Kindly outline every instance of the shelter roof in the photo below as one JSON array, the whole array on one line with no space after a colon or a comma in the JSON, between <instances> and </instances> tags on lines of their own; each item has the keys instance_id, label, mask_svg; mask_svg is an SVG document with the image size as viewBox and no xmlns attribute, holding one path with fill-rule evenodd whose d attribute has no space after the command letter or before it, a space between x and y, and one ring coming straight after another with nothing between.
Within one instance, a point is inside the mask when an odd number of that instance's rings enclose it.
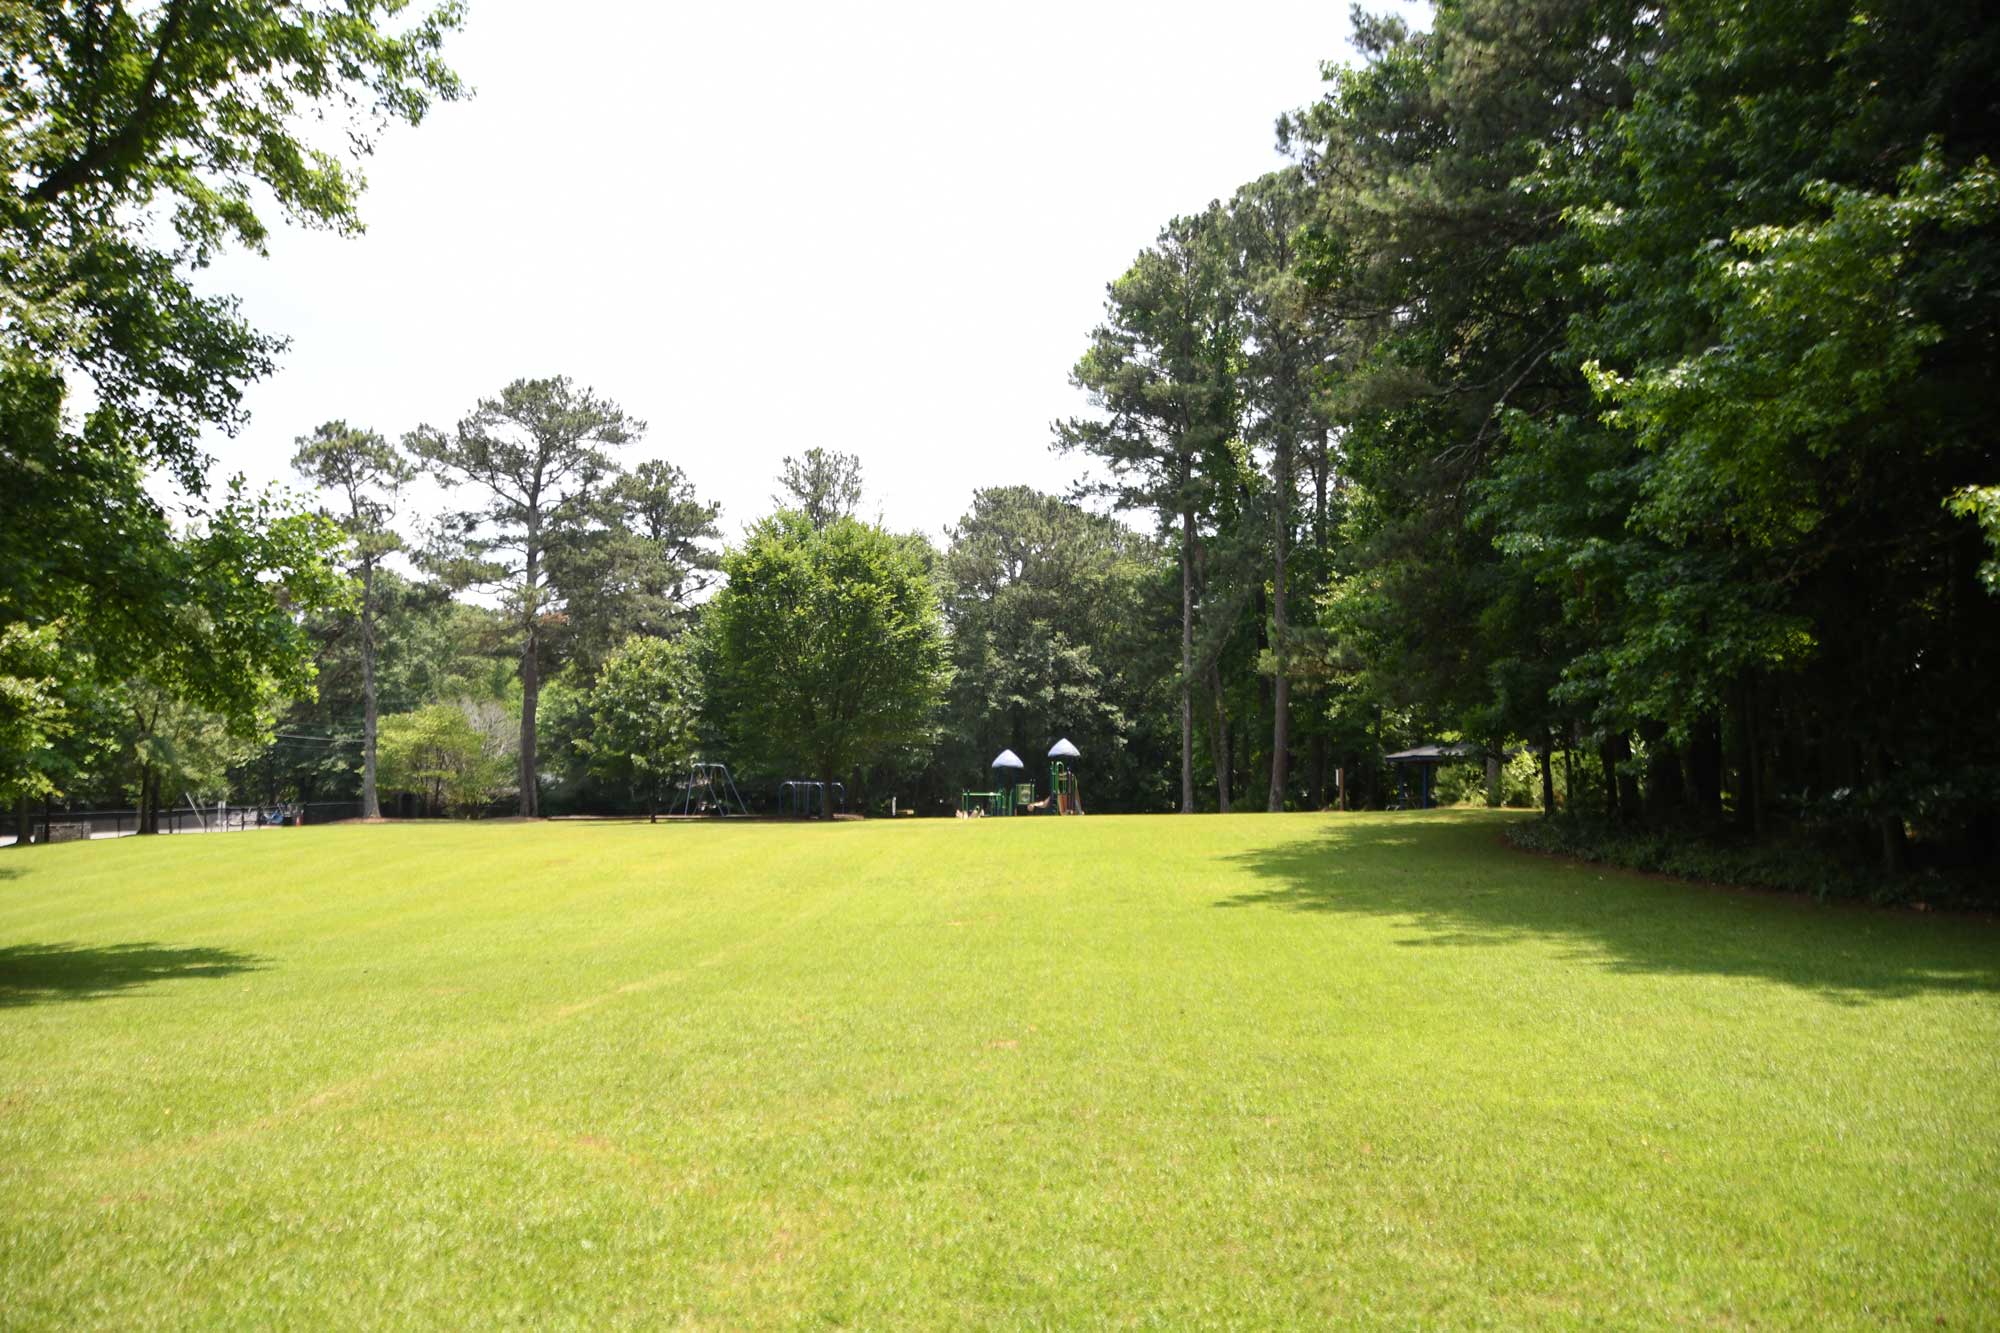
<instances>
[{"instance_id":1,"label":"shelter roof","mask_svg":"<svg viewBox=\"0 0 2000 1333\"><path fill-rule=\"evenodd\" d=\"M1439 744L1416 747L1386 755L1385 762L1420 763L1481 758L1485 748L1470 742Z\"/></svg>"}]
</instances>

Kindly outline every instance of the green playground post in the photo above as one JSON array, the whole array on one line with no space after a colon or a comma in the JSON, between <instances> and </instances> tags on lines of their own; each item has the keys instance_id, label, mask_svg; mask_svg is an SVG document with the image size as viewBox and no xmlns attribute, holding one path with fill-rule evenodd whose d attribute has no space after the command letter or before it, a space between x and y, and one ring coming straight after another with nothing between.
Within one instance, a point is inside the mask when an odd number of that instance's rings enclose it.
<instances>
[{"instance_id":1,"label":"green playground post","mask_svg":"<svg viewBox=\"0 0 2000 1333\"><path fill-rule=\"evenodd\" d=\"M1077 748L1065 737L1052 746L1049 752L1049 783L1050 787L1049 806L1051 813L1062 815L1081 815L1083 811L1077 773L1066 760L1080 758Z\"/></svg>"}]
</instances>

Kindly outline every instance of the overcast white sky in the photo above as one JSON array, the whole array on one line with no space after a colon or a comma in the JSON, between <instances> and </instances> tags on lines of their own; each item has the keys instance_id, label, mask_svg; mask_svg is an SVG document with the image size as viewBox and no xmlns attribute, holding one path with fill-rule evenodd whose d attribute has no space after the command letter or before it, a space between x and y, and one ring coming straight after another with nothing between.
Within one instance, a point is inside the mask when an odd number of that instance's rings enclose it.
<instances>
[{"instance_id":1,"label":"overcast white sky","mask_svg":"<svg viewBox=\"0 0 2000 1333\"><path fill-rule=\"evenodd\" d=\"M688 470L703 497L722 501L728 535L766 510L780 458L817 443L863 458L869 511L899 528L941 532L981 485L1024 483L1062 491L1084 465L1049 451L1049 422L1085 407L1066 377L1101 311L1104 287L1168 220L1277 165L1273 119L1319 95L1319 61L1349 59L1345 4L1247 0L1225 7L1119 1L999 6L562 3L472 0L470 21L448 54L478 95L386 137L368 168L367 235L351 240L287 230L274 235L269 259L232 255L203 284L241 295L252 323L293 340L277 374L250 392L251 425L236 438L210 441L223 471L283 480L294 437L336 416L395 437L423 421L446 427L513 377L570 374L650 423L628 460L664 455Z\"/></svg>"}]
</instances>

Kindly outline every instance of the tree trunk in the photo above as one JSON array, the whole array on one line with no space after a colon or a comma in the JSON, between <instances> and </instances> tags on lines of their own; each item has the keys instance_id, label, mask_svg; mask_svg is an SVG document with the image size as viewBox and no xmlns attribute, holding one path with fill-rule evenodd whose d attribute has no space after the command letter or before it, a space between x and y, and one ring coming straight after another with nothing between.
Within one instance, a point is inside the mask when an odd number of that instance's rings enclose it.
<instances>
[{"instance_id":1,"label":"tree trunk","mask_svg":"<svg viewBox=\"0 0 2000 1333\"><path fill-rule=\"evenodd\" d=\"M1374 734L1373 759L1370 766L1370 786L1373 803L1372 808L1383 808L1386 804L1385 780L1387 765L1380 759L1386 752L1383 738L1382 709L1378 704L1374 709Z\"/></svg>"},{"instance_id":2,"label":"tree trunk","mask_svg":"<svg viewBox=\"0 0 2000 1333\"><path fill-rule=\"evenodd\" d=\"M380 819L380 810L377 783L377 749L378 707L375 674L375 651L373 605L374 563L372 559L364 563L362 575L361 634L361 661L364 711L363 762L361 801L361 816L365 819Z\"/></svg>"},{"instance_id":3,"label":"tree trunk","mask_svg":"<svg viewBox=\"0 0 2000 1333\"><path fill-rule=\"evenodd\" d=\"M1315 734L1309 740L1309 774L1311 807L1315 810L1326 809L1326 778L1328 763L1328 751L1326 737Z\"/></svg>"},{"instance_id":4,"label":"tree trunk","mask_svg":"<svg viewBox=\"0 0 2000 1333\"><path fill-rule=\"evenodd\" d=\"M536 636L531 632L521 665L523 696L519 746L519 812L524 817L535 817L539 815L536 744L536 722L539 688Z\"/></svg>"},{"instance_id":5,"label":"tree trunk","mask_svg":"<svg viewBox=\"0 0 2000 1333\"><path fill-rule=\"evenodd\" d=\"M1247 748L1245 754L1247 770L1254 775L1261 776L1267 773L1269 768L1264 756L1256 755L1253 741L1246 739L1259 732L1268 736L1275 725L1275 682L1272 676L1259 669L1272 649L1270 630L1270 599L1260 579L1253 595L1254 657L1252 666L1259 709L1244 730Z\"/></svg>"},{"instance_id":6,"label":"tree trunk","mask_svg":"<svg viewBox=\"0 0 2000 1333\"><path fill-rule=\"evenodd\" d=\"M1761 794L1762 779L1759 751L1759 730L1756 719L1757 692L1754 680L1747 676L1739 683L1737 691L1738 731L1738 820L1747 826L1754 838L1761 838L1764 832L1764 815Z\"/></svg>"},{"instance_id":7,"label":"tree trunk","mask_svg":"<svg viewBox=\"0 0 2000 1333\"><path fill-rule=\"evenodd\" d=\"M1902 872L1906 861L1906 831L1902 815L1884 813L1877 818L1882 873L1892 877ZM1878 746L1874 748L1875 771L1881 779L1891 779L1894 769L1893 758L1886 748Z\"/></svg>"},{"instance_id":8,"label":"tree trunk","mask_svg":"<svg viewBox=\"0 0 2000 1333\"><path fill-rule=\"evenodd\" d=\"M1282 435L1278 442L1276 464L1277 515L1274 527L1274 569L1272 645L1275 665L1271 773L1267 808L1271 813L1284 811L1288 785L1290 683L1288 677L1287 561L1290 533L1292 474L1292 441Z\"/></svg>"},{"instance_id":9,"label":"tree trunk","mask_svg":"<svg viewBox=\"0 0 2000 1333\"><path fill-rule=\"evenodd\" d=\"M1694 727L1689 745L1684 752L1689 800L1698 811L1711 818L1718 818L1721 812L1723 751L1719 721L1713 717L1701 719Z\"/></svg>"},{"instance_id":10,"label":"tree trunk","mask_svg":"<svg viewBox=\"0 0 2000 1333\"><path fill-rule=\"evenodd\" d=\"M21 796L16 803L16 841L14 845L18 848L31 845L32 819L30 800L27 796Z\"/></svg>"},{"instance_id":11,"label":"tree trunk","mask_svg":"<svg viewBox=\"0 0 2000 1333\"><path fill-rule=\"evenodd\" d=\"M1546 737L1539 756L1543 818L1551 818L1556 810L1552 766L1553 737Z\"/></svg>"},{"instance_id":12,"label":"tree trunk","mask_svg":"<svg viewBox=\"0 0 2000 1333\"><path fill-rule=\"evenodd\" d=\"M151 764L142 767L138 819L138 832L144 835L157 835L159 831L158 824L158 809L157 774Z\"/></svg>"},{"instance_id":13,"label":"tree trunk","mask_svg":"<svg viewBox=\"0 0 2000 1333\"><path fill-rule=\"evenodd\" d=\"M1612 750L1616 768L1618 795L1618 809L1621 818L1629 820L1637 818L1641 811L1639 784L1636 777L1624 771L1622 766L1634 756L1629 733L1619 732L1612 739Z\"/></svg>"},{"instance_id":14,"label":"tree trunk","mask_svg":"<svg viewBox=\"0 0 2000 1333\"><path fill-rule=\"evenodd\" d=\"M1902 820L1896 817L1883 817L1879 822L1882 861L1881 868L1885 875L1894 876L1900 873L1904 865L1905 833Z\"/></svg>"},{"instance_id":15,"label":"tree trunk","mask_svg":"<svg viewBox=\"0 0 2000 1333\"><path fill-rule=\"evenodd\" d=\"M1317 450L1312 454L1311 463L1314 479L1314 493L1313 530L1315 549L1323 556L1327 546L1327 505L1331 465L1330 439L1328 431L1322 429Z\"/></svg>"},{"instance_id":16,"label":"tree trunk","mask_svg":"<svg viewBox=\"0 0 2000 1333\"><path fill-rule=\"evenodd\" d=\"M1193 636L1193 584L1194 516L1192 508L1184 508L1182 512L1181 572L1182 578L1182 624L1180 702L1181 724L1181 814L1192 814L1194 809L1192 713Z\"/></svg>"},{"instance_id":17,"label":"tree trunk","mask_svg":"<svg viewBox=\"0 0 2000 1333\"><path fill-rule=\"evenodd\" d=\"M1643 805L1648 815L1657 817L1672 814L1683 805L1684 783L1680 753L1668 744L1665 725L1648 722L1641 731L1647 747L1646 772Z\"/></svg>"},{"instance_id":18,"label":"tree trunk","mask_svg":"<svg viewBox=\"0 0 2000 1333\"><path fill-rule=\"evenodd\" d=\"M1218 662L1211 662L1209 669L1209 684L1212 696L1215 722L1212 747L1217 787L1219 812L1226 814L1231 812L1231 772L1232 755L1226 708Z\"/></svg>"},{"instance_id":19,"label":"tree trunk","mask_svg":"<svg viewBox=\"0 0 2000 1333\"><path fill-rule=\"evenodd\" d=\"M1499 808L1502 804L1502 770L1497 744L1490 743L1485 759L1486 793L1486 804L1488 808Z\"/></svg>"},{"instance_id":20,"label":"tree trunk","mask_svg":"<svg viewBox=\"0 0 2000 1333\"><path fill-rule=\"evenodd\" d=\"M535 545L531 526L531 536L524 564L524 644L520 667L523 694L519 744L519 813L524 819L539 816L536 751L536 719L539 689L538 632L539 551Z\"/></svg>"}]
</instances>

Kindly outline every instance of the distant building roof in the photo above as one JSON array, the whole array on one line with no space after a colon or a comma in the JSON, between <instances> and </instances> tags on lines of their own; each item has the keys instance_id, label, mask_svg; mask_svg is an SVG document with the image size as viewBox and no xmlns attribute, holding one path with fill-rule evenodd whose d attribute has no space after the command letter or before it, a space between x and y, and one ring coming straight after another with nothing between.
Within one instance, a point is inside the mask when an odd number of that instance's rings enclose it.
<instances>
[{"instance_id":1,"label":"distant building roof","mask_svg":"<svg viewBox=\"0 0 2000 1333\"><path fill-rule=\"evenodd\" d=\"M1481 758L1485 754L1484 747L1470 742L1460 742L1440 745L1427 745L1385 755L1385 762L1419 763Z\"/></svg>"},{"instance_id":2,"label":"distant building roof","mask_svg":"<svg viewBox=\"0 0 2000 1333\"><path fill-rule=\"evenodd\" d=\"M1417 747L1383 756L1387 763L1439 763L1457 760L1481 760L1490 754L1486 747L1475 742L1457 742ZM1540 754L1540 748L1529 745L1514 749L1505 749L1498 752L1496 757L1503 761L1510 761L1521 753Z\"/></svg>"}]
</instances>

